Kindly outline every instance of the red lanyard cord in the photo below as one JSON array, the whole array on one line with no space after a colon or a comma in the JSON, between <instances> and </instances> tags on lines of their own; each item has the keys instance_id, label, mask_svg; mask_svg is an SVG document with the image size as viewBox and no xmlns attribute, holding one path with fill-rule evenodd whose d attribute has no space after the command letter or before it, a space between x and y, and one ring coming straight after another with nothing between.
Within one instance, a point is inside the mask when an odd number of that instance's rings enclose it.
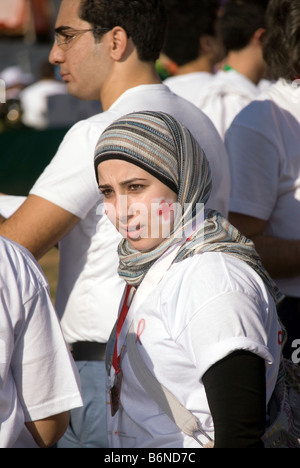
<instances>
[{"instance_id":1,"label":"red lanyard cord","mask_svg":"<svg viewBox=\"0 0 300 468\"><path fill-rule=\"evenodd\" d=\"M130 292L132 287L128 285L126 287L126 291L125 296L120 314L118 319L116 341L114 350L113 359L112 363L116 373L117 375L120 371L120 364L121 352L119 355L117 354L118 344L118 339L129 310L128 300Z\"/></svg>"}]
</instances>

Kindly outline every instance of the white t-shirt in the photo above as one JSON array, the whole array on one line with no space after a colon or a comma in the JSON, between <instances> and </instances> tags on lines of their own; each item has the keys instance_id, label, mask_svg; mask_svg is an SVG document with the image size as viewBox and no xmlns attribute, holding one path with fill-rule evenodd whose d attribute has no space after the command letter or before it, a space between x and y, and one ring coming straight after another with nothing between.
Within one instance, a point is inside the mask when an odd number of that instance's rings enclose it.
<instances>
[{"instance_id":1,"label":"white t-shirt","mask_svg":"<svg viewBox=\"0 0 300 468\"><path fill-rule=\"evenodd\" d=\"M230 187L228 158L223 143L209 119L198 109L189 102L174 94L165 85L144 85L128 90L113 104L109 110L77 124L66 135L56 155L30 192L46 199L81 218L81 222L60 242L60 267L56 307L61 318L64 334L68 342L85 341L106 342L114 325L124 285L117 274L118 263L117 246L121 237L103 213L103 199L99 192L96 181L93 162L96 143L104 129L116 119L131 112L144 110L163 111L172 115L188 127L197 139L205 151L211 166L213 181L213 193L207 205L216 208L223 213L227 213Z\"/></svg>"},{"instance_id":2,"label":"white t-shirt","mask_svg":"<svg viewBox=\"0 0 300 468\"><path fill-rule=\"evenodd\" d=\"M171 90L171 91L188 100L194 104L202 91L204 86L210 84L214 75L212 73L204 72L195 72L176 76L172 76L164 80L164 84L168 86Z\"/></svg>"},{"instance_id":3,"label":"white t-shirt","mask_svg":"<svg viewBox=\"0 0 300 468\"><path fill-rule=\"evenodd\" d=\"M83 405L80 394L78 372L67 348L49 295L47 283L39 267L31 255L22 247L0 236L0 403L0 448L36 448L37 446L24 423L42 419Z\"/></svg>"},{"instance_id":4,"label":"white t-shirt","mask_svg":"<svg viewBox=\"0 0 300 468\"><path fill-rule=\"evenodd\" d=\"M227 254L219 253L203 253L172 265L161 280L133 313L134 330L137 335L136 346L145 364L159 381L174 394L177 399L198 418L201 427L214 439L214 428L202 380L203 375L214 364L232 352L239 349L248 350L262 357L266 363L267 404L273 391L276 381L281 350L278 339L280 331L275 304L260 277L245 263ZM153 400L149 397L136 378L125 350L121 362L123 377L121 392L121 407L113 418L108 405L108 426L110 447L137 448L188 448L201 446L192 438L183 434ZM114 381L114 366L107 380L107 392ZM118 347L122 348L124 337L121 330ZM123 325L125 332L128 327L126 320L130 321L130 311ZM198 436L203 443L208 443L204 436Z\"/></svg>"},{"instance_id":5,"label":"white t-shirt","mask_svg":"<svg viewBox=\"0 0 300 468\"><path fill-rule=\"evenodd\" d=\"M230 208L232 212L240 213L267 221L266 233L271 236L291 240L300 239L300 173L300 146L299 142L300 124L300 89L284 80L280 80L274 84L257 100L253 102L240 113L234 121L226 136L226 144L230 158L232 185ZM276 280L283 293L293 296L300 297L300 276Z\"/></svg>"},{"instance_id":6,"label":"white t-shirt","mask_svg":"<svg viewBox=\"0 0 300 468\"><path fill-rule=\"evenodd\" d=\"M247 78L243 75L233 70L226 71L220 70L213 76L211 84L205 87L195 103L212 121L223 139L226 131L232 122L235 116L259 94L260 88L256 86Z\"/></svg>"},{"instance_id":7,"label":"white t-shirt","mask_svg":"<svg viewBox=\"0 0 300 468\"><path fill-rule=\"evenodd\" d=\"M68 94L66 85L58 81L49 79L44 80L41 80L26 88L20 93L20 98L23 110L22 122L26 125L38 129L45 129L48 125L48 104L47 97L55 95Z\"/></svg>"},{"instance_id":8,"label":"white t-shirt","mask_svg":"<svg viewBox=\"0 0 300 468\"><path fill-rule=\"evenodd\" d=\"M26 199L26 197L22 196L2 195L0 197L0 215L6 218L10 217L22 204Z\"/></svg>"}]
</instances>

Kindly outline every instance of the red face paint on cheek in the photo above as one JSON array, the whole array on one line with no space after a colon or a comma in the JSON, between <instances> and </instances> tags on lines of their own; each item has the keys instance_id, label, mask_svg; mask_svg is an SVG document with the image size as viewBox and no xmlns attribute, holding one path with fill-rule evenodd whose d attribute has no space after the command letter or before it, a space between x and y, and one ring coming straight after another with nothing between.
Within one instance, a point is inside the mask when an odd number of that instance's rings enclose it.
<instances>
[{"instance_id":1,"label":"red face paint on cheek","mask_svg":"<svg viewBox=\"0 0 300 468\"><path fill-rule=\"evenodd\" d=\"M163 219L164 222L169 222L171 218L171 212L172 214L174 213L173 204L165 201L166 200L162 200L159 204L159 208L158 213Z\"/></svg>"}]
</instances>

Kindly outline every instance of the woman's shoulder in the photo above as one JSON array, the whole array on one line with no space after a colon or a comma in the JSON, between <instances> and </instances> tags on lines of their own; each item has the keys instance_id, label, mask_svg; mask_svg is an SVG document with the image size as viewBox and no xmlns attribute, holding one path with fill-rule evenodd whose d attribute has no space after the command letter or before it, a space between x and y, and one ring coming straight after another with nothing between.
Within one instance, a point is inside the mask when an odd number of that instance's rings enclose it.
<instances>
[{"instance_id":1,"label":"woman's shoulder","mask_svg":"<svg viewBox=\"0 0 300 468\"><path fill-rule=\"evenodd\" d=\"M252 321L256 317L258 323L264 325L275 316L275 304L262 278L245 262L227 253L215 252L207 252L184 260L172 266L165 276L160 291L160 302L161 318L172 336L176 339L187 329L194 326L201 328L201 323L205 323L206 331L215 329L218 324L226 324L226 329L239 326L240 322Z\"/></svg>"},{"instance_id":2,"label":"woman's shoulder","mask_svg":"<svg viewBox=\"0 0 300 468\"><path fill-rule=\"evenodd\" d=\"M174 291L183 295L195 296L204 302L222 294L235 293L242 293L256 298L264 294L265 288L263 281L257 273L248 265L243 261L230 254L219 252L207 252L202 254L191 256L180 262L174 263L165 276L164 281L164 295L171 297Z\"/></svg>"}]
</instances>

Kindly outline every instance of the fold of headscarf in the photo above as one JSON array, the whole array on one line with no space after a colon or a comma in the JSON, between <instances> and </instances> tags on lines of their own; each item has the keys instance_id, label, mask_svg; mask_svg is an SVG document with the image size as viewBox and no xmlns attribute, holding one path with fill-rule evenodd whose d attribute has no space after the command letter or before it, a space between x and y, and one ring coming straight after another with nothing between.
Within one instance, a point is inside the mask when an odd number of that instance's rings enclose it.
<instances>
[{"instance_id":1,"label":"fold of headscarf","mask_svg":"<svg viewBox=\"0 0 300 468\"><path fill-rule=\"evenodd\" d=\"M173 245L184 240L174 261L176 263L194 255L206 252L221 252L231 255L245 262L258 273L264 281L276 303L280 302L284 297L263 266L252 241L244 236L219 213L209 209L204 209L204 221L199 225L197 218L199 214L198 209L201 204L206 205L211 191L211 175L208 161L202 149L186 127L169 115L161 112L152 112L148 111L130 114L119 119L108 127L101 136L96 147L95 158L95 171L102 161L109 159L124 159L145 169L162 181L166 179L166 185L173 186L178 196L178 202L182 208L181 216L175 218L174 227L168 237L155 249L145 252L138 251L131 246L127 239L123 239L119 245L118 252L120 261L119 266L119 275L130 285L138 288L150 267Z\"/></svg>"}]
</instances>

